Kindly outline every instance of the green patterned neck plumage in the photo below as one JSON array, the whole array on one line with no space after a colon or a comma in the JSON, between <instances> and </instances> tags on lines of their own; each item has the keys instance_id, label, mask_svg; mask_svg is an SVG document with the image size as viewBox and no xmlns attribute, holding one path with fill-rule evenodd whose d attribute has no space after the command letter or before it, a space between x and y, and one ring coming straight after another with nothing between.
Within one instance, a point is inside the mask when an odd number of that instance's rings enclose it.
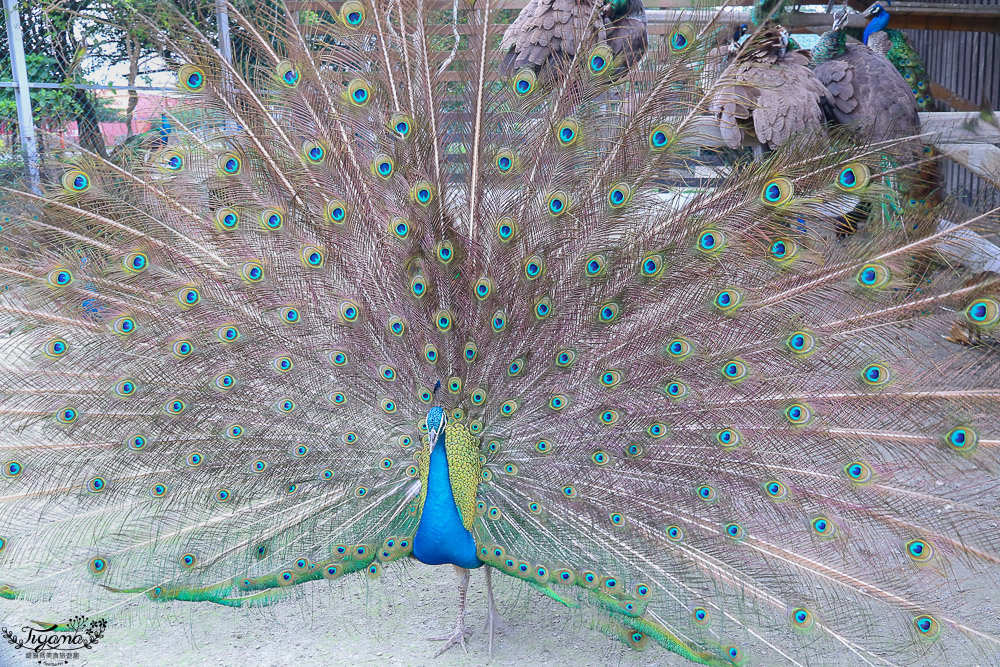
<instances>
[{"instance_id":1,"label":"green patterned neck plumage","mask_svg":"<svg viewBox=\"0 0 1000 667\"><path fill-rule=\"evenodd\" d=\"M627 12L632 0L610 0L607 4L605 11L610 19L616 19L624 16Z\"/></svg>"},{"instance_id":2,"label":"green patterned neck plumage","mask_svg":"<svg viewBox=\"0 0 1000 667\"><path fill-rule=\"evenodd\" d=\"M815 66L828 61L837 56L843 54L846 46L846 35L842 29L835 28L831 30L823 33L811 50L811 57L812 65Z\"/></svg>"}]
</instances>

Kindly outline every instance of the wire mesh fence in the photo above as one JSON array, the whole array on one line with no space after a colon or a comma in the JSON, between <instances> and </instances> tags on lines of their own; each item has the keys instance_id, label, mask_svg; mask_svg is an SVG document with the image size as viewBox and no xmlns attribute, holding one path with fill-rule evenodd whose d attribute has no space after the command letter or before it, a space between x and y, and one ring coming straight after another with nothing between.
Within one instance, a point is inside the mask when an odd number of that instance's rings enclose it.
<instances>
[{"instance_id":1,"label":"wire mesh fence","mask_svg":"<svg viewBox=\"0 0 1000 667\"><path fill-rule=\"evenodd\" d=\"M104 158L114 159L116 152L160 143L171 128L165 112L176 103L174 81L165 64L162 51L133 18L147 0L62 0L54 2L4 0L5 29L0 36L0 179L9 182L25 175L30 161L22 139L33 130L38 164L43 166L53 158L78 147ZM18 101L30 105L30 128L23 113L18 114Z\"/></svg>"}]
</instances>

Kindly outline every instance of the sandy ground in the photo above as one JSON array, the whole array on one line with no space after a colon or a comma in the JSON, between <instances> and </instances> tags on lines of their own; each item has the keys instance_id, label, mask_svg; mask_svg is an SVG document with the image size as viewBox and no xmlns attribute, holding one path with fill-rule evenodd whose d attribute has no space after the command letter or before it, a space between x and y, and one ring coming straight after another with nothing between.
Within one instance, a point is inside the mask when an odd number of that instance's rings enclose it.
<instances>
[{"instance_id":1,"label":"sandy ground","mask_svg":"<svg viewBox=\"0 0 1000 667\"><path fill-rule=\"evenodd\" d=\"M457 602L456 579L450 567L432 567L414 563L411 567L388 569L380 581L370 585L363 577L336 582L336 588L318 581L302 598L265 609L237 610L208 604L172 603L152 608L181 616L171 622L158 617L151 622L111 621L102 641L89 652L67 662L68 667L193 665L274 667L288 665L404 665L446 667L461 665L650 665L673 666L693 664L654 646L640 654L590 628L587 616L561 606L514 582L502 582L496 586L500 607L510 629L497 635L492 662L489 658L486 633L482 632L486 611L485 576L475 571L470 584L467 628L477 631L467 641L468 654L456 645L438 659L433 656L442 644L424 639L453 629ZM0 600L0 625L16 630L33 616L31 602ZM54 661L32 661L5 643L0 648L0 666L58 664Z\"/></svg>"},{"instance_id":2,"label":"sandy ground","mask_svg":"<svg viewBox=\"0 0 1000 667\"><path fill-rule=\"evenodd\" d=\"M456 578L451 567L431 567L414 562L406 567L389 567L379 581L372 583L362 576L310 583L299 598L264 609L238 610L215 605L177 602L139 607L147 614L142 620L113 619L99 645L70 661L30 660L0 639L0 667L63 665L70 667L136 667L185 666L253 667L372 665L446 667L490 665L500 667L526 665L692 667L690 662L653 644L639 653L589 627L589 615L563 607L517 582L500 575L494 577L498 603L509 628L497 637L491 661L484 631L486 600L485 578L481 570L473 573L468 597L467 628L476 631L466 640L467 654L456 645L440 657L433 657L442 644L425 639L449 632L454 626L457 599ZM0 599L0 624L17 632L39 607L33 603ZM968 592L982 601L982 612L997 620L996 593L989 585ZM826 655L821 662L810 662L808 667L852 667L859 664L855 656L843 653ZM974 667L1000 664L1000 653L994 663L963 662L961 648L944 660L931 660L932 665ZM753 657L768 654L752 644L746 645L748 665L771 667Z\"/></svg>"}]
</instances>

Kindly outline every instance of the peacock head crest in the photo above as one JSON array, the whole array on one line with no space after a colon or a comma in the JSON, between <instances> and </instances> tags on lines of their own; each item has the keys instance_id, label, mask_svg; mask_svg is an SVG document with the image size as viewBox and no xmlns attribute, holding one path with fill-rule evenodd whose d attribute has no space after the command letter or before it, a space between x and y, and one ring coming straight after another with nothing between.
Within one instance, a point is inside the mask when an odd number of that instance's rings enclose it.
<instances>
[{"instance_id":1,"label":"peacock head crest","mask_svg":"<svg viewBox=\"0 0 1000 667\"><path fill-rule=\"evenodd\" d=\"M872 5L864 11L862 15L871 18L875 18L887 13L886 7L880 1ZM884 0L885 5L891 6L891 0Z\"/></svg>"},{"instance_id":2,"label":"peacock head crest","mask_svg":"<svg viewBox=\"0 0 1000 667\"><path fill-rule=\"evenodd\" d=\"M438 406L434 406L429 410L426 420L431 451L432 451L437 443L439 438L443 435L447 421L447 418L442 407Z\"/></svg>"},{"instance_id":3,"label":"peacock head crest","mask_svg":"<svg viewBox=\"0 0 1000 667\"><path fill-rule=\"evenodd\" d=\"M867 44L869 39L873 34L886 28L889 21L889 14L881 2L877 2L864 11L862 15L868 18L869 21L865 28L862 39L863 43ZM884 0L887 6L891 4L889 0Z\"/></svg>"}]
</instances>

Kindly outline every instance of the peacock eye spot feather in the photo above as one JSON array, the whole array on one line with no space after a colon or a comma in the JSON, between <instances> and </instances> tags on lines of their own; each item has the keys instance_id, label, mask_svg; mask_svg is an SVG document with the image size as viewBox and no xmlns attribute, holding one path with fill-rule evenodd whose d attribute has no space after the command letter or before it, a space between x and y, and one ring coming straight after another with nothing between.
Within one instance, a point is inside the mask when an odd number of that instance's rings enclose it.
<instances>
[{"instance_id":1,"label":"peacock eye spot feather","mask_svg":"<svg viewBox=\"0 0 1000 667\"><path fill-rule=\"evenodd\" d=\"M610 409L602 412L599 417L601 424L606 425L612 425L618 422L620 418L620 413L616 410Z\"/></svg>"},{"instance_id":2,"label":"peacock eye spot feather","mask_svg":"<svg viewBox=\"0 0 1000 667\"><path fill-rule=\"evenodd\" d=\"M598 255L590 258L587 263L587 272L588 276L593 277L601 274L605 267L605 261L603 256Z\"/></svg>"},{"instance_id":3,"label":"peacock eye spot feather","mask_svg":"<svg viewBox=\"0 0 1000 667\"><path fill-rule=\"evenodd\" d=\"M811 420L812 414L811 409L807 406L800 403L796 403L785 409L784 414L787 420L793 425L801 425L807 423Z\"/></svg>"},{"instance_id":4,"label":"peacock eye spot feather","mask_svg":"<svg viewBox=\"0 0 1000 667\"><path fill-rule=\"evenodd\" d=\"M811 522L811 527L815 534L823 538L828 538L833 536L836 531L836 525L826 517L816 517Z\"/></svg>"},{"instance_id":5,"label":"peacock eye spot feather","mask_svg":"<svg viewBox=\"0 0 1000 667\"><path fill-rule=\"evenodd\" d=\"M973 451L978 443L978 434L972 429L968 427L957 427L949 431L946 435L947 444L955 451L966 453Z\"/></svg>"},{"instance_id":6,"label":"peacock eye spot feather","mask_svg":"<svg viewBox=\"0 0 1000 667\"><path fill-rule=\"evenodd\" d=\"M772 206L782 206L790 202L794 195L794 185L790 179L783 177L777 177L768 181L761 190L761 200L765 205Z\"/></svg>"},{"instance_id":7,"label":"peacock eye spot feather","mask_svg":"<svg viewBox=\"0 0 1000 667\"><path fill-rule=\"evenodd\" d=\"M725 313L733 313L739 308L743 300L743 296L741 291L733 288L729 288L721 291L717 294L713 302L713 306L717 309Z\"/></svg>"},{"instance_id":8,"label":"peacock eye spot feather","mask_svg":"<svg viewBox=\"0 0 1000 667\"><path fill-rule=\"evenodd\" d=\"M548 297L543 297L536 302L534 310L535 316L538 319L544 319L550 315L550 301Z\"/></svg>"},{"instance_id":9,"label":"peacock eye spot feather","mask_svg":"<svg viewBox=\"0 0 1000 667\"><path fill-rule=\"evenodd\" d=\"M716 440L724 449L734 449L740 446L742 442L742 438L738 430L730 428L719 431L716 435Z\"/></svg>"},{"instance_id":10,"label":"peacock eye spot feather","mask_svg":"<svg viewBox=\"0 0 1000 667\"><path fill-rule=\"evenodd\" d=\"M181 88L188 92L200 92L204 87L206 82L205 73L201 68L189 64L181 67L178 71L178 80Z\"/></svg>"},{"instance_id":11,"label":"peacock eye spot feather","mask_svg":"<svg viewBox=\"0 0 1000 667\"><path fill-rule=\"evenodd\" d=\"M869 288L874 289L884 287L890 282L891 274L887 267L877 263L870 263L864 265L858 272L856 280L863 288Z\"/></svg>"},{"instance_id":12,"label":"peacock eye spot feather","mask_svg":"<svg viewBox=\"0 0 1000 667\"><path fill-rule=\"evenodd\" d=\"M569 197L564 191L557 191L550 194L547 198L547 208L550 215L554 217L557 217L563 214L569 207Z\"/></svg>"},{"instance_id":13,"label":"peacock eye spot feather","mask_svg":"<svg viewBox=\"0 0 1000 667\"><path fill-rule=\"evenodd\" d=\"M1000 323L1000 300L994 297L984 297L973 301L966 309L964 313L966 320L975 327L984 328L992 327Z\"/></svg>"},{"instance_id":14,"label":"peacock eye spot feather","mask_svg":"<svg viewBox=\"0 0 1000 667\"><path fill-rule=\"evenodd\" d=\"M725 234L718 230L708 230L701 233L698 238L698 242L697 246L700 251L704 253L715 253L719 251L724 247L726 240Z\"/></svg>"},{"instance_id":15,"label":"peacock eye spot feather","mask_svg":"<svg viewBox=\"0 0 1000 667\"><path fill-rule=\"evenodd\" d=\"M685 397L689 391L687 387L684 383L677 381L669 383L666 387L666 392L672 399L679 399Z\"/></svg>"},{"instance_id":16,"label":"peacock eye spot feather","mask_svg":"<svg viewBox=\"0 0 1000 667\"><path fill-rule=\"evenodd\" d=\"M708 624L710 620L710 615L708 611L701 607L693 609L692 614L695 624L700 626L704 626Z\"/></svg>"},{"instance_id":17,"label":"peacock eye spot feather","mask_svg":"<svg viewBox=\"0 0 1000 667\"><path fill-rule=\"evenodd\" d=\"M614 185L609 193L608 202L612 208L620 208L630 201L632 196L632 191L630 186L622 181Z\"/></svg>"},{"instance_id":18,"label":"peacock eye spot feather","mask_svg":"<svg viewBox=\"0 0 1000 667\"><path fill-rule=\"evenodd\" d=\"M537 81L536 75L532 69L525 68L517 72L513 81L513 89L517 97L523 97L531 93L535 88Z\"/></svg>"},{"instance_id":19,"label":"peacock eye spot feather","mask_svg":"<svg viewBox=\"0 0 1000 667\"><path fill-rule=\"evenodd\" d=\"M923 639L932 640L936 638L940 631L940 625L937 620L930 616L926 615L917 616L913 621L913 626Z\"/></svg>"},{"instance_id":20,"label":"peacock eye spot feather","mask_svg":"<svg viewBox=\"0 0 1000 667\"><path fill-rule=\"evenodd\" d=\"M922 564L930 561L934 554L934 550L929 542L919 539L915 539L907 543L906 548L909 556L915 563Z\"/></svg>"},{"instance_id":21,"label":"peacock eye spot feather","mask_svg":"<svg viewBox=\"0 0 1000 667\"><path fill-rule=\"evenodd\" d=\"M671 143L675 136L675 130L670 124L657 124L651 131L648 137L648 145L650 150L654 152L663 152Z\"/></svg>"},{"instance_id":22,"label":"peacock eye spot feather","mask_svg":"<svg viewBox=\"0 0 1000 667\"><path fill-rule=\"evenodd\" d=\"M677 338L668 343L667 350L671 357L678 359L683 359L690 355L692 348L691 344L684 339Z\"/></svg>"}]
</instances>

